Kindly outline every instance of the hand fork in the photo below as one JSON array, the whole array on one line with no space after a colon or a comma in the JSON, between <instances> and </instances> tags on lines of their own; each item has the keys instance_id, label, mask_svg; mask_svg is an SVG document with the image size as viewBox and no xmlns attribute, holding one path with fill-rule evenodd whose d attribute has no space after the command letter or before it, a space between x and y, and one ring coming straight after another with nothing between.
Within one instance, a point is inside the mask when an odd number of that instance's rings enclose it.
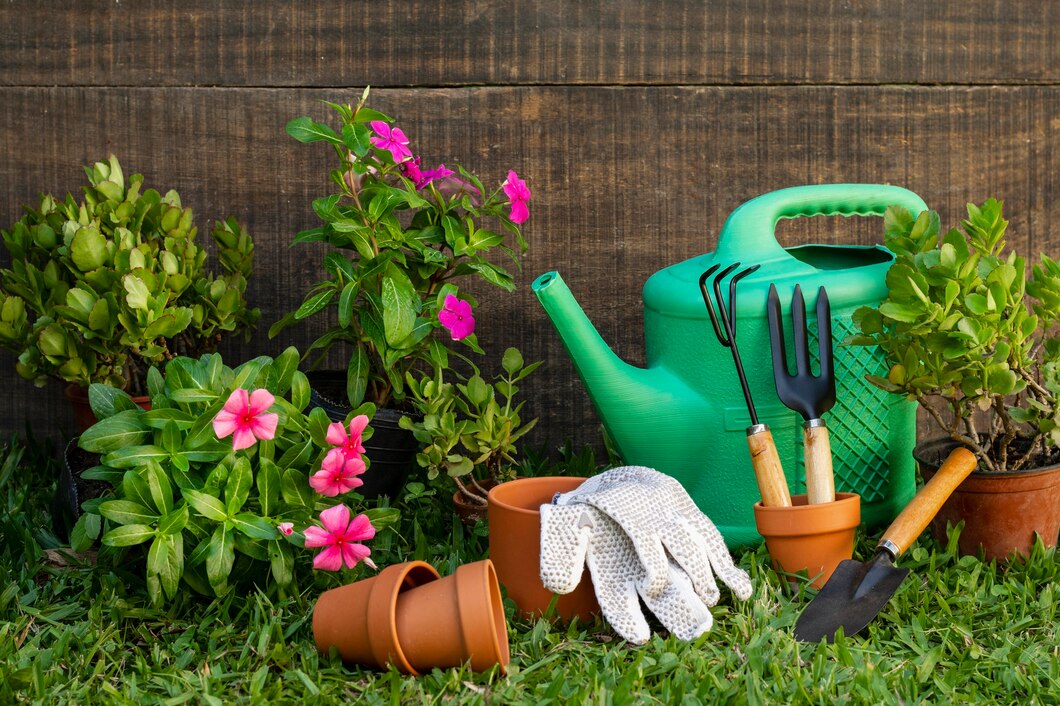
<instances>
[{"instance_id":1,"label":"hand fork","mask_svg":"<svg viewBox=\"0 0 1060 706\"><path fill-rule=\"evenodd\" d=\"M819 290L816 307L819 361L819 374L815 375L811 372L804 300L800 285L795 286L791 306L796 366L796 375L789 374L780 302L775 285L771 284L767 304L767 310L774 371L774 379L778 395L786 406L804 417L804 455L808 501L809 504L831 502L835 499L834 478L828 429L822 417L835 403L836 397L830 309L828 297L823 286Z\"/></svg>"}]
</instances>

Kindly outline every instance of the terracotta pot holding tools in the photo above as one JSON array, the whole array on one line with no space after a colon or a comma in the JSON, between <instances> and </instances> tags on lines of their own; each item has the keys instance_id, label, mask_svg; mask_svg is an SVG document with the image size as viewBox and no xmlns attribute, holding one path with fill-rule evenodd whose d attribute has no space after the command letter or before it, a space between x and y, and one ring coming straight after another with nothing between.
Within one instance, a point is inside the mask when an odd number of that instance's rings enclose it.
<instances>
[{"instance_id":1,"label":"terracotta pot holding tools","mask_svg":"<svg viewBox=\"0 0 1060 706\"><path fill-rule=\"evenodd\" d=\"M555 494L572 491L583 483L585 478L567 477L537 477L519 479L498 485L491 490L488 497L488 511L490 557L496 567L499 580L522 614L530 617L546 615L550 605L557 596L545 588L540 579L540 506L550 502ZM573 592L558 597L555 607L555 616L566 621L576 617L587 621L600 612L590 575L586 568L577 587Z\"/></svg>"},{"instance_id":2,"label":"terracotta pot holding tools","mask_svg":"<svg viewBox=\"0 0 1060 706\"><path fill-rule=\"evenodd\" d=\"M510 660L507 628L496 573L491 561L486 560L460 566L452 575L443 578L426 562L412 561L387 567L376 576L325 592L318 600L313 613L314 639L319 650L325 654L334 646L344 661L378 669L392 665L405 674L418 675L436 668L446 669L468 664L473 671L485 671L497 665L504 673Z\"/></svg>"},{"instance_id":3,"label":"terracotta pot holding tools","mask_svg":"<svg viewBox=\"0 0 1060 706\"><path fill-rule=\"evenodd\" d=\"M804 571L811 580L810 585L819 589L824 585L842 560L852 558L856 531L861 519L859 495L851 493L837 493L835 502L810 504L805 494L792 496L792 506L766 507L760 501L753 506L757 529L764 538L775 569L781 575L794 575ZM795 584L795 578L789 577L789 582Z\"/></svg>"}]
</instances>

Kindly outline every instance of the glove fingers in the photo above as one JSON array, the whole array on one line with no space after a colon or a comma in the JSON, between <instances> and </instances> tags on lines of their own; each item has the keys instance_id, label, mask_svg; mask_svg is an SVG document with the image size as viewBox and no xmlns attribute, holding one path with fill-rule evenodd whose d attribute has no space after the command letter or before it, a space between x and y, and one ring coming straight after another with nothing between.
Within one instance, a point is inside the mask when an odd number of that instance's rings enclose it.
<instances>
[{"instance_id":1,"label":"glove fingers","mask_svg":"<svg viewBox=\"0 0 1060 706\"><path fill-rule=\"evenodd\" d=\"M683 519L667 527L667 533L664 539L665 545L672 558L672 564L678 565L687 575L697 595L709 606L715 605L721 596L714 578L709 557L709 547L700 535Z\"/></svg>"},{"instance_id":2,"label":"glove fingers","mask_svg":"<svg viewBox=\"0 0 1060 706\"><path fill-rule=\"evenodd\" d=\"M545 588L557 594L566 594L572 592L578 584L583 572L590 540L591 522L581 522L583 517L595 512L593 508L579 505L562 507L544 504L540 509L541 526L540 541L540 578Z\"/></svg>"},{"instance_id":3,"label":"glove fingers","mask_svg":"<svg viewBox=\"0 0 1060 706\"><path fill-rule=\"evenodd\" d=\"M707 516L700 513L695 521L698 531L706 540L708 557L718 578L741 600L745 600L749 598L752 592L751 580L746 572L736 566L725 544L721 534Z\"/></svg>"},{"instance_id":4,"label":"glove fingers","mask_svg":"<svg viewBox=\"0 0 1060 706\"><path fill-rule=\"evenodd\" d=\"M671 564L671 580L663 592L656 596L642 595L645 603L660 622L673 634L683 640L692 640L709 631L713 624L713 618L707 604L702 601L693 586L690 578L679 566Z\"/></svg>"},{"instance_id":5,"label":"glove fingers","mask_svg":"<svg viewBox=\"0 0 1060 706\"><path fill-rule=\"evenodd\" d=\"M644 575L638 563L632 543L616 524L604 515L598 515L591 541L587 560L597 599L604 617L615 632L630 643L641 644L647 642L650 636L650 629L645 618L638 598L637 585Z\"/></svg>"}]
</instances>

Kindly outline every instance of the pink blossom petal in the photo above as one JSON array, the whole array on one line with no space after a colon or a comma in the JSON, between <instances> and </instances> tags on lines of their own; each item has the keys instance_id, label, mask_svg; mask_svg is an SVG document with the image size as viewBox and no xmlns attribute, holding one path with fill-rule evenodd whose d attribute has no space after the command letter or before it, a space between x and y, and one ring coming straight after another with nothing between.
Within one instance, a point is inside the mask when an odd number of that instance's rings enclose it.
<instances>
[{"instance_id":1,"label":"pink blossom petal","mask_svg":"<svg viewBox=\"0 0 1060 706\"><path fill-rule=\"evenodd\" d=\"M341 493L341 489L335 484L335 472L323 469L309 477L309 485L319 494L329 497L333 497Z\"/></svg>"},{"instance_id":2,"label":"pink blossom petal","mask_svg":"<svg viewBox=\"0 0 1060 706\"><path fill-rule=\"evenodd\" d=\"M261 414L257 416L251 421L250 428L254 436L261 440L270 440L274 438L279 419L278 414Z\"/></svg>"},{"instance_id":3,"label":"pink blossom petal","mask_svg":"<svg viewBox=\"0 0 1060 706\"><path fill-rule=\"evenodd\" d=\"M344 447L337 447L330 450L326 455L322 463L322 468L335 472L340 472L347 460Z\"/></svg>"},{"instance_id":4,"label":"pink blossom petal","mask_svg":"<svg viewBox=\"0 0 1060 706\"><path fill-rule=\"evenodd\" d=\"M376 531L366 514L360 514L351 521L343 538L346 541L361 541L370 539L375 536Z\"/></svg>"},{"instance_id":5,"label":"pink blossom petal","mask_svg":"<svg viewBox=\"0 0 1060 706\"><path fill-rule=\"evenodd\" d=\"M247 390L240 388L233 391L224 405L223 410L238 416L242 416L246 413L249 406L249 396Z\"/></svg>"},{"instance_id":6,"label":"pink blossom petal","mask_svg":"<svg viewBox=\"0 0 1060 706\"><path fill-rule=\"evenodd\" d=\"M311 548L328 546L334 541L334 537L323 529L314 525L310 525L304 530L305 544L306 548Z\"/></svg>"},{"instance_id":7,"label":"pink blossom petal","mask_svg":"<svg viewBox=\"0 0 1060 706\"><path fill-rule=\"evenodd\" d=\"M369 422L368 416L363 414L355 417L351 420L349 427L349 433L351 438L355 436L360 437Z\"/></svg>"},{"instance_id":8,"label":"pink blossom petal","mask_svg":"<svg viewBox=\"0 0 1060 706\"><path fill-rule=\"evenodd\" d=\"M348 568L354 568L359 561L366 558L370 555L370 549L360 544L352 544L344 543L341 547L342 556L345 563Z\"/></svg>"},{"instance_id":9,"label":"pink blossom petal","mask_svg":"<svg viewBox=\"0 0 1060 706\"><path fill-rule=\"evenodd\" d=\"M249 395L248 408L248 414L256 416L266 411L275 401L274 397L267 389L257 389Z\"/></svg>"},{"instance_id":10,"label":"pink blossom petal","mask_svg":"<svg viewBox=\"0 0 1060 706\"><path fill-rule=\"evenodd\" d=\"M340 446L346 443L348 437L342 424L338 422L330 423L327 429L326 440L329 444L336 446Z\"/></svg>"},{"instance_id":11,"label":"pink blossom petal","mask_svg":"<svg viewBox=\"0 0 1060 706\"><path fill-rule=\"evenodd\" d=\"M332 544L319 553L314 557L313 566L316 569L332 571L337 571L342 567L343 561L342 553L338 546Z\"/></svg>"},{"instance_id":12,"label":"pink blossom petal","mask_svg":"<svg viewBox=\"0 0 1060 706\"><path fill-rule=\"evenodd\" d=\"M226 410L222 409L212 422L215 434L218 439L224 438L234 433L238 427L238 416Z\"/></svg>"},{"instance_id":13,"label":"pink blossom petal","mask_svg":"<svg viewBox=\"0 0 1060 706\"><path fill-rule=\"evenodd\" d=\"M233 442L233 450L237 451L253 446L257 439L249 426L240 426L234 431Z\"/></svg>"},{"instance_id":14,"label":"pink blossom petal","mask_svg":"<svg viewBox=\"0 0 1060 706\"><path fill-rule=\"evenodd\" d=\"M346 461L344 468L344 474L350 476L357 476L363 474L366 470L366 463L360 458L355 457Z\"/></svg>"},{"instance_id":15,"label":"pink blossom petal","mask_svg":"<svg viewBox=\"0 0 1060 706\"><path fill-rule=\"evenodd\" d=\"M340 504L321 512L320 519L324 529L334 535L341 535L346 531L350 521L350 511L345 505Z\"/></svg>"},{"instance_id":16,"label":"pink blossom petal","mask_svg":"<svg viewBox=\"0 0 1060 706\"><path fill-rule=\"evenodd\" d=\"M529 217L529 212L526 203L522 201L512 201L509 218L514 224L519 225L525 222Z\"/></svg>"},{"instance_id":17,"label":"pink blossom petal","mask_svg":"<svg viewBox=\"0 0 1060 706\"><path fill-rule=\"evenodd\" d=\"M289 522L282 522L277 525L277 529L285 536L291 536L294 531L294 527L293 523Z\"/></svg>"}]
</instances>

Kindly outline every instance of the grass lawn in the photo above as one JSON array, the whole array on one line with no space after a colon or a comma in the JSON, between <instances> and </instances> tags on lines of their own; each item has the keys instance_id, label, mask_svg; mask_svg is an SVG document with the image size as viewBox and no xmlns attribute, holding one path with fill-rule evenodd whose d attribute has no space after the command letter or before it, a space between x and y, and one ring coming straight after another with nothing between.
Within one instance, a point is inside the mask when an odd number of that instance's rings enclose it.
<instances>
[{"instance_id":1,"label":"grass lawn","mask_svg":"<svg viewBox=\"0 0 1060 706\"><path fill-rule=\"evenodd\" d=\"M184 594L163 611L150 607L142 582L142 565L103 566L63 552L49 530L48 506L57 473L42 451L6 453L0 481L0 703L256 704L547 703L781 704L790 703L1057 703L1060 699L1060 641L1057 630L1056 554L1037 548L1028 561L1002 567L955 555L924 536L898 563L913 572L881 614L861 635L813 646L793 641L791 630L811 592L791 594L767 568L768 556L763 548L739 554L738 563L750 573L756 590L751 600L737 604L723 586L712 632L689 644L658 634L646 646L632 647L615 637L603 622L562 626L514 619L508 603L512 661L508 675L451 670L415 678L350 668L314 650L310 614L318 588L282 600L251 591L211 601ZM415 558L427 560L446 575L459 563L484 558L488 545L482 525L471 532L453 520L445 498L427 497L398 502L403 518L391 541L373 543L373 557L380 565ZM862 537L855 555L871 557L873 542Z\"/></svg>"}]
</instances>

